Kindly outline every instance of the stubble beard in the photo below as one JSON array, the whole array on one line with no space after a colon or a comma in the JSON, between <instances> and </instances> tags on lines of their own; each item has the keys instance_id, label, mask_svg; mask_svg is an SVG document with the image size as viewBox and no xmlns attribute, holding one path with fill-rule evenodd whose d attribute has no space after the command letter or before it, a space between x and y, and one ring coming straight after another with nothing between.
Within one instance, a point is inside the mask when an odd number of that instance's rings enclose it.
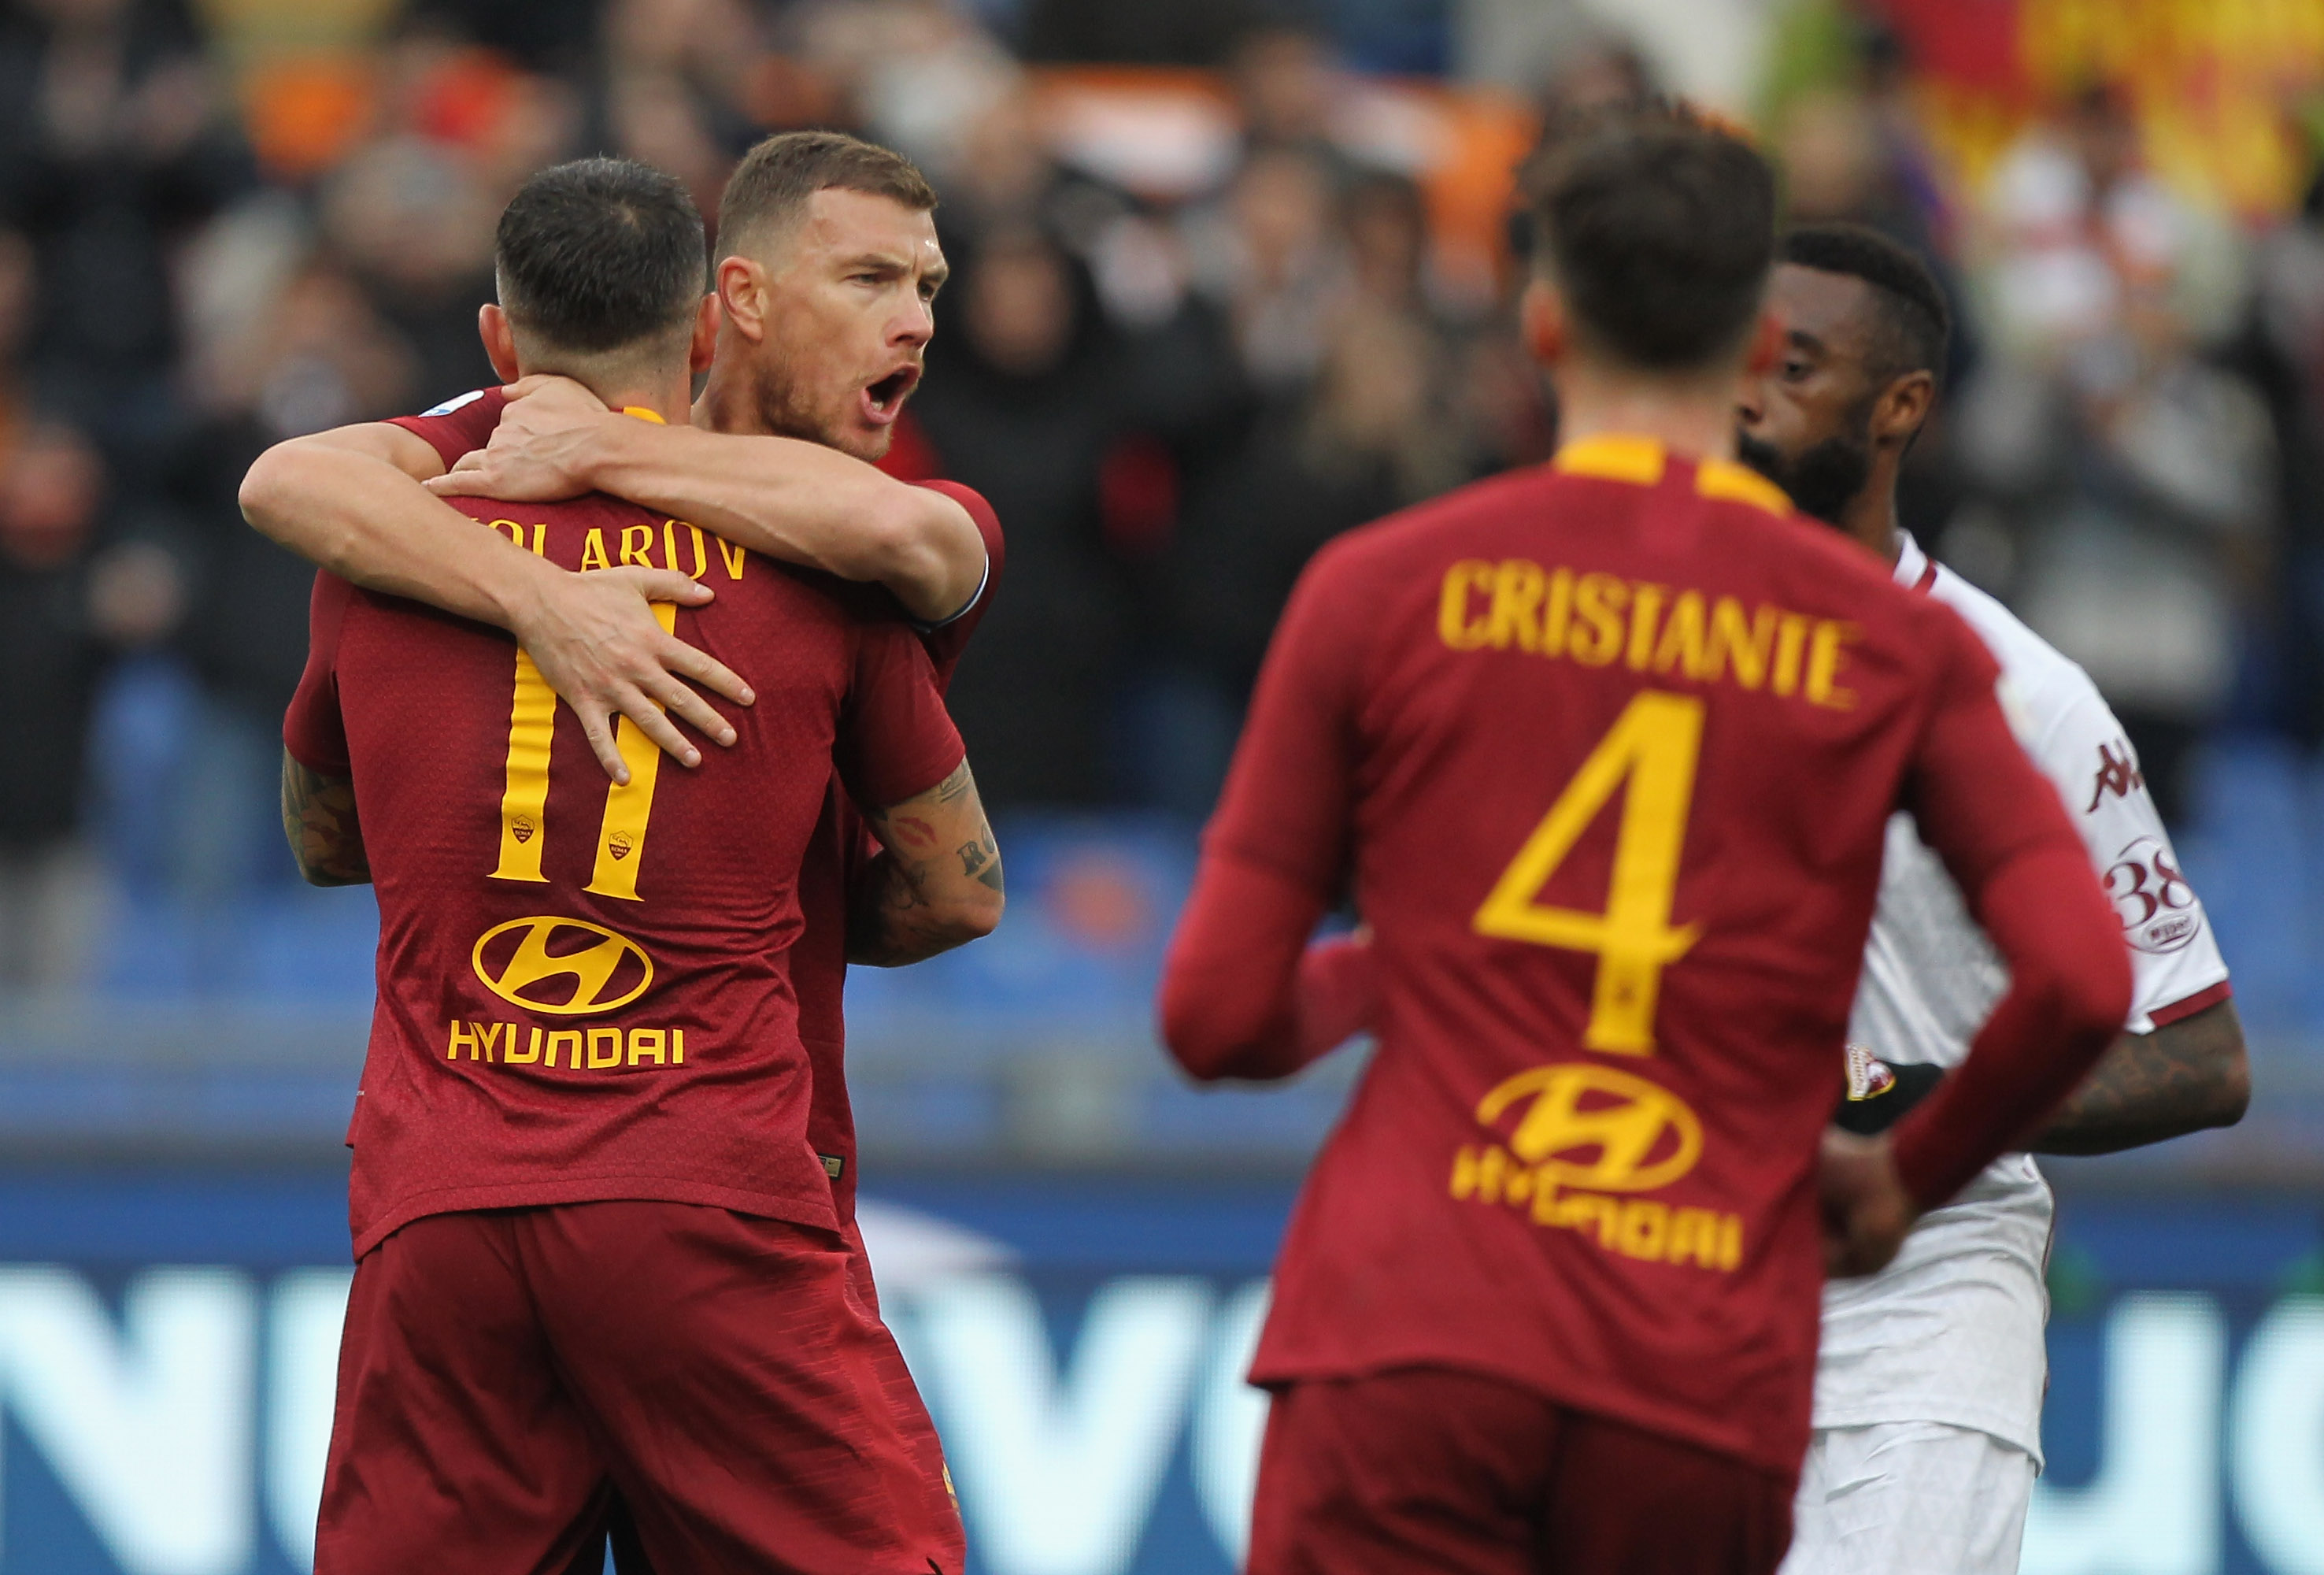
<instances>
[{"instance_id":1,"label":"stubble beard","mask_svg":"<svg viewBox=\"0 0 2324 1575\"><path fill-rule=\"evenodd\" d=\"M787 377L779 367L761 375L758 384L756 404L761 428L769 434L814 443L868 462L875 462L888 452L892 438L892 426L870 434L854 430L847 405L830 414L819 408L812 392Z\"/></svg>"},{"instance_id":2,"label":"stubble beard","mask_svg":"<svg viewBox=\"0 0 2324 1575\"><path fill-rule=\"evenodd\" d=\"M1853 417L1838 431L1788 459L1772 445L1746 433L1738 433L1737 452L1741 461L1781 487L1801 513L1839 530L1846 530L1849 509L1861 497L1871 478L1871 456L1868 429L1859 433Z\"/></svg>"}]
</instances>

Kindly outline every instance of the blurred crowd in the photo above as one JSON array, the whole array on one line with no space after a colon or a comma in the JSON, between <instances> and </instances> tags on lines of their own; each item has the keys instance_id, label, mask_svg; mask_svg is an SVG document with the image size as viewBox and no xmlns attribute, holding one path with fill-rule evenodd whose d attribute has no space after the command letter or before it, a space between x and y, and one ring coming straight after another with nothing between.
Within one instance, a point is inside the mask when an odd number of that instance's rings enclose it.
<instances>
[{"instance_id":1,"label":"blurred crowd","mask_svg":"<svg viewBox=\"0 0 2324 1575\"><path fill-rule=\"evenodd\" d=\"M1513 335L1517 230L1482 256L1447 244L1424 145L1351 131L1360 83L1322 33L1277 23L1222 34L1213 79L1227 139L1159 182L1072 153L1041 79L974 10L939 0L0 0L0 986L69 977L104 883L199 910L293 878L272 812L279 717L302 664L308 571L242 524L234 489L255 453L282 437L424 407L493 379L474 336L499 207L532 169L598 150L645 159L685 178L707 214L736 155L768 131L836 124L904 149L928 169L955 278L891 468L966 481L991 498L1010 538L1007 579L954 689L955 711L998 806L1208 809L1272 623L1304 560L1334 533L1481 475L1548 457L1555 414ZM1869 221L1924 249L1958 298L1963 327L1944 417L1914 452L1906 523L2089 668L2125 717L2167 813L2179 815L2189 753L2221 725L2324 736L2324 182L2300 210L2257 228L2189 200L2149 171L2129 105L2096 87L2027 130L1974 188L1942 168L1917 132L1898 46L1866 25L1835 69L1786 90L1762 126L1799 217ZM1652 91L1653 71L1622 40L1581 34L1539 84L1536 112Z\"/></svg>"}]
</instances>

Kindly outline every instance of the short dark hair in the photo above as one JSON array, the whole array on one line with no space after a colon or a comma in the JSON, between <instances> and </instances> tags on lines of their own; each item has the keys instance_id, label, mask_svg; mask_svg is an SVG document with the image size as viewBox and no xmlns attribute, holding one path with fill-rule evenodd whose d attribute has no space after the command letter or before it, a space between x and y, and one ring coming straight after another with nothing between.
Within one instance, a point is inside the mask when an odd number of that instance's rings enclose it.
<instances>
[{"instance_id":1,"label":"short dark hair","mask_svg":"<svg viewBox=\"0 0 2324 1575\"><path fill-rule=\"evenodd\" d=\"M724 187L719 210L719 246L722 255L732 255L747 234L790 223L817 190L837 189L885 197L918 212L934 210L937 195L919 170L900 153L847 134L831 131L798 131L770 135L752 147L738 164Z\"/></svg>"},{"instance_id":2,"label":"short dark hair","mask_svg":"<svg viewBox=\"0 0 2324 1575\"><path fill-rule=\"evenodd\" d=\"M1774 253L1776 186L1769 164L1740 138L1678 107L1656 104L1600 111L1557 128L1526 171L1541 260L1585 338L1625 362L1660 372L1707 366L1735 348L1757 316Z\"/></svg>"},{"instance_id":3,"label":"short dark hair","mask_svg":"<svg viewBox=\"0 0 2324 1575\"><path fill-rule=\"evenodd\" d=\"M685 187L672 176L638 162L599 157L567 162L540 171L525 182L500 218L494 260L501 303L515 326L558 348L586 353L607 352L673 329L689 319L706 288L706 258L702 219Z\"/></svg>"},{"instance_id":4,"label":"short dark hair","mask_svg":"<svg viewBox=\"0 0 2324 1575\"><path fill-rule=\"evenodd\" d=\"M1777 252L1783 263L1861 280L1869 285L1879 318L1871 374L1881 381L1921 370L1941 381L1949 356L1952 316L1944 292L1929 266L1908 247L1878 231L1861 225L1834 222L1799 227L1784 235Z\"/></svg>"}]
</instances>

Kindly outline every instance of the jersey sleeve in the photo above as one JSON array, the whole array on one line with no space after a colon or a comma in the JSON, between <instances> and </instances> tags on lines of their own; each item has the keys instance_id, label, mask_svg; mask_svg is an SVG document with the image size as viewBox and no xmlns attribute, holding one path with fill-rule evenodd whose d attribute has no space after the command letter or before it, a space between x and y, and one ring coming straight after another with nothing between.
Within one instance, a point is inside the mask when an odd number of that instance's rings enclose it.
<instances>
[{"instance_id":1,"label":"jersey sleeve","mask_svg":"<svg viewBox=\"0 0 2324 1575\"><path fill-rule=\"evenodd\" d=\"M460 395L417 415L391 418L388 423L403 428L431 443L448 469L465 454L486 447L507 401L499 387L488 387Z\"/></svg>"},{"instance_id":2,"label":"jersey sleeve","mask_svg":"<svg viewBox=\"0 0 2324 1575\"><path fill-rule=\"evenodd\" d=\"M945 709L929 658L908 631L899 625L874 624L860 630L848 702L842 715L835 756L841 778L857 803L875 809L903 802L938 784L962 763L965 753L957 731Z\"/></svg>"},{"instance_id":3,"label":"jersey sleeve","mask_svg":"<svg viewBox=\"0 0 2324 1575\"><path fill-rule=\"evenodd\" d=\"M966 510L982 539L987 561L983 576L971 601L943 623L923 628L920 635L935 664L939 689L945 688L970 638L984 616L1000 578L1005 559L1005 542L997 514L984 497L973 489L955 482L934 480L915 483L953 499Z\"/></svg>"},{"instance_id":4,"label":"jersey sleeve","mask_svg":"<svg viewBox=\"0 0 2324 1575\"><path fill-rule=\"evenodd\" d=\"M2128 1031L2145 1033L2228 997L2228 972L2200 899L2185 876L2121 726L2098 691L2084 680L2081 690L2049 726L2034 750L2037 764L2054 784L2112 903L2131 957L2135 984Z\"/></svg>"},{"instance_id":5,"label":"jersey sleeve","mask_svg":"<svg viewBox=\"0 0 2324 1575\"><path fill-rule=\"evenodd\" d=\"M1215 814L1204 836L1204 853L1270 868L1327 903L1336 894L1347 852L1354 785L1360 629L1355 598L1342 588L1339 557L1327 551L1299 579L1261 667L1246 724Z\"/></svg>"},{"instance_id":6,"label":"jersey sleeve","mask_svg":"<svg viewBox=\"0 0 2324 1575\"><path fill-rule=\"evenodd\" d=\"M309 645L307 662L285 717L283 734L285 750L301 764L325 777L346 778L352 774L336 672L337 647L346 608L354 592L349 583L326 571L318 571L310 596Z\"/></svg>"},{"instance_id":7,"label":"jersey sleeve","mask_svg":"<svg viewBox=\"0 0 2324 1575\"><path fill-rule=\"evenodd\" d=\"M1207 829L1194 884L1166 962L1159 1003L1162 1038L1180 1065L1197 1079L1285 1077L1338 1042L1366 1013L1361 995L1333 987L1331 957L1305 970L1306 943L1317 920L1336 893L1347 852L1354 786L1360 627L1338 572L1340 556L1327 550L1301 577L1271 643L1217 812Z\"/></svg>"}]
</instances>

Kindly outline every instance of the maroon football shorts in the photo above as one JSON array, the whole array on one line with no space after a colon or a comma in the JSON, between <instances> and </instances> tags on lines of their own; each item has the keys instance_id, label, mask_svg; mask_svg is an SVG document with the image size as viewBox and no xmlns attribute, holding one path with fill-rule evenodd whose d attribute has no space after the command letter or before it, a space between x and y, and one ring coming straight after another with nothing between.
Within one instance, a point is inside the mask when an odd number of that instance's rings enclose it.
<instances>
[{"instance_id":1,"label":"maroon football shorts","mask_svg":"<svg viewBox=\"0 0 2324 1575\"><path fill-rule=\"evenodd\" d=\"M317 1575L556 1575L592 1540L602 1548L609 1486L626 1506L643 1551L660 1571L759 1571L774 1575L958 1575L964 1546L936 1436L892 1339L862 1297L841 1237L774 1220L676 1202L609 1201L431 1216L401 1228L359 1261L351 1292L317 1543Z\"/></svg>"},{"instance_id":2,"label":"maroon football shorts","mask_svg":"<svg viewBox=\"0 0 2324 1575\"><path fill-rule=\"evenodd\" d=\"M1790 1540L1794 1481L1779 1474L1605 1418L1568 1409L1500 1380L1445 1369L1413 1368L1353 1379L1301 1382L1277 1393L1264 1437L1247 1575L1760 1575L1775 1570Z\"/></svg>"}]
</instances>

